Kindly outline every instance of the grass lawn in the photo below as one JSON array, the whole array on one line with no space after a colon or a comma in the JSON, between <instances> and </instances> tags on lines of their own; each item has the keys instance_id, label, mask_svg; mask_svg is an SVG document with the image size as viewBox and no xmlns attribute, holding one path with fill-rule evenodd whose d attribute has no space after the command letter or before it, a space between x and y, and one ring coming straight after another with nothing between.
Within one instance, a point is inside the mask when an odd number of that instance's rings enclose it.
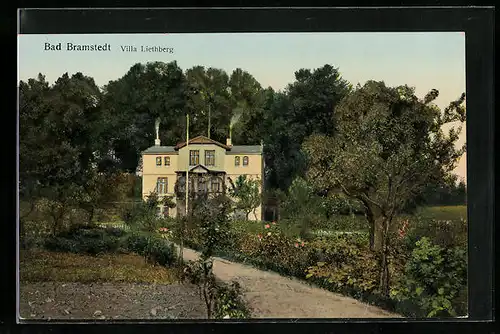
<instances>
[{"instance_id":1,"label":"grass lawn","mask_svg":"<svg viewBox=\"0 0 500 334\"><path fill-rule=\"evenodd\" d=\"M99 256L94 256L66 253L61 253L37 250L21 252L20 257L20 278L21 282L43 282L47 281L60 282L78 282L82 283L99 282L153 283L164 284L170 284L177 280L175 269L149 265L144 261L143 257L132 254L107 254Z\"/></svg>"},{"instance_id":2,"label":"grass lawn","mask_svg":"<svg viewBox=\"0 0 500 334\"><path fill-rule=\"evenodd\" d=\"M324 223L323 227L316 227L311 230L312 234L316 236L326 236L338 233L368 233L368 225L365 216L361 215L341 215L330 218L330 222ZM426 224L432 224L432 221L443 220L447 220L458 221L467 219L467 208L462 204L457 206L445 206L423 207L417 210L416 214L410 215L402 214L397 219L412 219L418 217L420 221ZM231 224L235 230L254 234L262 233L262 224L265 222L241 221L235 221ZM283 233L288 236L293 237L299 235L300 227L292 224L288 224L284 221L279 221L278 224Z\"/></svg>"},{"instance_id":3,"label":"grass lawn","mask_svg":"<svg viewBox=\"0 0 500 334\"><path fill-rule=\"evenodd\" d=\"M462 219L467 220L467 207L464 205L458 205L456 206L441 206L427 207L420 209L419 213L421 217L425 219L448 220L458 220Z\"/></svg>"}]
</instances>

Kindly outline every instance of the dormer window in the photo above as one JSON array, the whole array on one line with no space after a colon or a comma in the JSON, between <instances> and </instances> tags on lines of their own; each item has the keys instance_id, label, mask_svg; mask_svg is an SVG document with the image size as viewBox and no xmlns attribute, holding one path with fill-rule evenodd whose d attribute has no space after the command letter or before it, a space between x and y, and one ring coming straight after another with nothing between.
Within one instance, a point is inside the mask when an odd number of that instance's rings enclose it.
<instances>
[{"instance_id":1,"label":"dormer window","mask_svg":"<svg viewBox=\"0 0 500 334\"><path fill-rule=\"evenodd\" d=\"M156 166L161 166L162 162L162 158L160 157L156 157Z\"/></svg>"},{"instance_id":2,"label":"dormer window","mask_svg":"<svg viewBox=\"0 0 500 334\"><path fill-rule=\"evenodd\" d=\"M235 158L235 166L239 166L240 164L240 158L241 157L237 156Z\"/></svg>"},{"instance_id":3,"label":"dormer window","mask_svg":"<svg viewBox=\"0 0 500 334\"><path fill-rule=\"evenodd\" d=\"M249 160L248 156L244 156L243 159L243 166L248 166L249 162Z\"/></svg>"},{"instance_id":4,"label":"dormer window","mask_svg":"<svg viewBox=\"0 0 500 334\"><path fill-rule=\"evenodd\" d=\"M166 156L165 158L164 156L164 165L166 166L170 166L170 157Z\"/></svg>"}]
</instances>

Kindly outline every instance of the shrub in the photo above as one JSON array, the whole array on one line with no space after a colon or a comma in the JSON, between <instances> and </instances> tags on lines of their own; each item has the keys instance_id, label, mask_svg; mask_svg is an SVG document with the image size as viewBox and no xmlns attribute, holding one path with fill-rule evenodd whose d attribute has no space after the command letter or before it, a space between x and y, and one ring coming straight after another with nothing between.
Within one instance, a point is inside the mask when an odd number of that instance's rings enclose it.
<instances>
[{"instance_id":1,"label":"shrub","mask_svg":"<svg viewBox=\"0 0 500 334\"><path fill-rule=\"evenodd\" d=\"M216 278L212 270L214 262L210 259L201 259L194 261L190 261L186 263L183 273L183 279L198 287L199 294L205 303L208 319L215 318L219 319L226 318L247 318L251 314L242 297L242 293L239 285L235 280L227 284Z\"/></svg>"},{"instance_id":2,"label":"shrub","mask_svg":"<svg viewBox=\"0 0 500 334\"><path fill-rule=\"evenodd\" d=\"M242 297L242 293L241 288L238 282L234 281L229 284L219 281L217 281L215 305L214 309L215 311L213 316L217 319L222 319L227 317L232 318L237 318L241 319L250 317L250 311L248 307Z\"/></svg>"},{"instance_id":3,"label":"shrub","mask_svg":"<svg viewBox=\"0 0 500 334\"><path fill-rule=\"evenodd\" d=\"M368 224L365 215L358 215L352 214L350 215L337 215L331 216L327 222L326 222L325 226L328 230L341 231L366 231L368 228Z\"/></svg>"},{"instance_id":4,"label":"shrub","mask_svg":"<svg viewBox=\"0 0 500 334\"><path fill-rule=\"evenodd\" d=\"M106 227L105 229L105 233L108 235L116 237L122 237L126 235L126 232L122 229L114 227Z\"/></svg>"},{"instance_id":5,"label":"shrub","mask_svg":"<svg viewBox=\"0 0 500 334\"><path fill-rule=\"evenodd\" d=\"M47 250L76 253L85 253L93 255L110 252L116 252L120 250L123 243L121 238L108 233L105 229L99 228L91 228L83 226L75 226L70 229L54 237L49 238L45 241L44 245Z\"/></svg>"},{"instance_id":6,"label":"shrub","mask_svg":"<svg viewBox=\"0 0 500 334\"><path fill-rule=\"evenodd\" d=\"M446 249L438 245L433 244L426 236L417 242L405 269L405 277L403 286L399 289L393 289L390 294L398 300L409 300L419 305L424 313L415 316L425 316L429 317L444 316L457 316L456 305L460 298L466 284L466 273L467 269L466 252L463 248L457 247Z\"/></svg>"},{"instance_id":7,"label":"shrub","mask_svg":"<svg viewBox=\"0 0 500 334\"><path fill-rule=\"evenodd\" d=\"M152 233L165 224L164 219L157 214L158 207L161 201L155 193L151 193L148 197L146 201L142 201L134 205L130 208L126 209L122 217L125 223L133 229Z\"/></svg>"},{"instance_id":8,"label":"shrub","mask_svg":"<svg viewBox=\"0 0 500 334\"><path fill-rule=\"evenodd\" d=\"M126 246L128 250L144 257L145 261L152 264L158 264L164 266L169 266L176 262L177 257L174 244L166 240L147 233L136 232L129 235L126 240Z\"/></svg>"},{"instance_id":9,"label":"shrub","mask_svg":"<svg viewBox=\"0 0 500 334\"><path fill-rule=\"evenodd\" d=\"M50 236L51 232L47 222L43 221L25 221L19 220L20 228L20 235L19 233L20 243L22 248L27 249L42 247L44 243L46 238Z\"/></svg>"},{"instance_id":10,"label":"shrub","mask_svg":"<svg viewBox=\"0 0 500 334\"><path fill-rule=\"evenodd\" d=\"M147 262L154 264L158 264L162 266L169 266L175 263L177 259L175 248L173 244L166 240L154 237L149 237L145 248L143 254Z\"/></svg>"},{"instance_id":11,"label":"shrub","mask_svg":"<svg viewBox=\"0 0 500 334\"><path fill-rule=\"evenodd\" d=\"M376 255L369 251L368 244L368 236L361 234L350 234L348 235L337 235L328 239L321 239L310 245L317 250L319 261L314 265L308 267L306 278L322 279L324 283L337 290L343 290L347 289L351 292L372 293L376 293L378 280L378 264Z\"/></svg>"},{"instance_id":12,"label":"shrub","mask_svg":"<svg viewBox=\"0 0 500 334\"><path fill-rule=\"evenodd\" d=\"M63 252L78 253L82 250L78 242L74 240L69 239L60 237L51 237L45 240L44 247L47 249L51 251L59 252Z\"/></svg>"},{"instance_id":13,"label":"shrub","mask_svg":"<svg viewBox=\"0 0 500 334\"><path fill-rule=\"evenodd\" d=\"M460 246L465 247L467 244L467 221L463 219L451 220L441 220L427 219L417 216L410 220L410 227L407 239L411 249L417 241L424 237L428 238L433 243L445 248Z\"/></svg>"},{"instance_id":14,"label":"shrub","mask_svg":"<svg viewBox=\"0 0 500 334\"><path fill-rule=\"evenodd\" d=\"M130 251L140 255L144 255L148 244L148 237L147 235L143 233L139 233L135 232L127 236L126 241L126 248Z\"/></svg>"}]
</instances>

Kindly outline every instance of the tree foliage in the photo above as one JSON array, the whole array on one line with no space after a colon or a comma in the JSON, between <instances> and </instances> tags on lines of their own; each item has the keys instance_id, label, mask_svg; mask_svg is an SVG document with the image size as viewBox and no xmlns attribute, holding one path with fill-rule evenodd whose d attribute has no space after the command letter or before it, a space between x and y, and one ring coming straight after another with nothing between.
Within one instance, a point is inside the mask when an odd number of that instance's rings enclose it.
<instances>
[{"instance_id":1,"label":"tree foliage","mask_svg":"<svg viewBox=\"0 0 500 334\"><path fill-rule=\"evenodd\" d=\"M261 187L259 179L253 179L249 178L245 175L240 175L233 184L232 180L231 183L232 186L229 191L232 197L235 198L235 209L244 211L247 221L250 213L253 212L256 220L260 218L256 214L255 210L261 203L260 187Z\"/></svg>"},{"instance_id":2,"label":"tree foliage","mask_svg":"<svg viewBox=\"0 0 500 334\"><path fill-rule=\"evenodd\" d=\"M276 94L267 102L269 110L264 116L264 125L267 135L264 135L265 157L268 168L266 172L266 183L271 187L286 190L296 176L303 176L306 169L306 161L300 146L306 138L314 133L325 134L332 134L334 130L334 111L336 106L351 89L350 84L342 78L338 70L329 64L312 71L308 69L301 69L295 72L295 81L287 86L286 91Z\"/></svg>"},{"instance_id":3,"label":"tree foliage","mask_svg":"<svg viewBox=\"0 0 500 334\"><path fill-rule=\"evenodd\" d=\"M437 90L433 90L421 100L416 97L412 88L405 86L391 88L380 82L370 81L350 94L336 109L334 136L314 135L305 140L304 149L311 165L307 173L309 180L319 189L326 191L342 190L344 194L363 203L371 233L371 248L386 254L388 246L388 237L393 218L414 198L423 191L426 185L440 179L453 170L465 147L456 150L455 145L461 129L451 128L447 135L443 131L443 125L453 122L465 122L465 110L463 106L465 95L454 101L442 113L432 102L438 95ZM386 256L382 255L381 291L388 295L388 274Z\"/></svg>"}]
</instances>

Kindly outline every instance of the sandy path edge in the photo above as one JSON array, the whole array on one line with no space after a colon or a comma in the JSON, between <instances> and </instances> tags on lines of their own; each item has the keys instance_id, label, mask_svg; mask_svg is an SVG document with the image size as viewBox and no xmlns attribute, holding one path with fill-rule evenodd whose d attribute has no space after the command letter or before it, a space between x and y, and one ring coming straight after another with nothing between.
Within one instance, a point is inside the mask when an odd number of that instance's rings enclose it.
<instances>
[{"instance_id":1,"label":"sandy path edge","mask_svg":"<svg viewBox=\"0 0 500 334\"><path fill-rule=\"evenodd\" d=\"M252 318L401 318L401 315L394 314L374 306L363 303L355 299L338 294L319 288L311 286L294 278L288 278L272 272L260 270L247 265L226 260L218 257L214 257L213 271L216 276L224 281L236 280L240 283L244 292L244 297L252 310ZM196 260L200 253L184 247L183 256L185 260Z\"/></svg>"}]
</instances>

